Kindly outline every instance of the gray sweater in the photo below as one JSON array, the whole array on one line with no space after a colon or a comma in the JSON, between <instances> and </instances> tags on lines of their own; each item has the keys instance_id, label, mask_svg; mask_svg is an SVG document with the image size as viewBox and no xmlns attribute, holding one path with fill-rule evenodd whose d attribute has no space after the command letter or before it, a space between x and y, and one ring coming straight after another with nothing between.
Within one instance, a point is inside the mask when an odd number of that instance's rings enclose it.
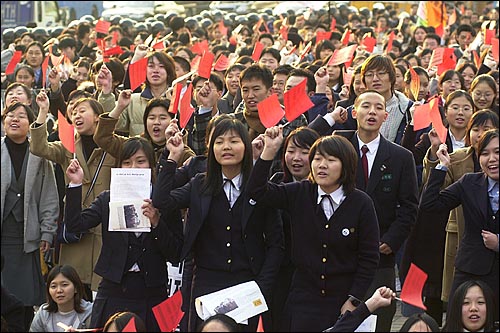
<instances>
[{"instance_id":1,"label":"gray sweater","mask_svg":"<svg viewBox=\"0 0 500 333\"><path fill-rule=\"evenodd\" d=\"M53 318L57 316L62 319L62 317L58 312L54 313L46 311L49 304L45 303L41 305L34 318L31 324L29 331L32 332L62 332L64 331L61 327L57 326L57 322L60 321L58 318ZM77 313L77 318L72 322L65 322L61 320L66 326L72 326L75 328L89 328L90 321L92 310L93 303L83 300L81 302L82 308L85 310L81 313ZM73 318L70 315L69 318Z\"/></svg>"}]
</instances>

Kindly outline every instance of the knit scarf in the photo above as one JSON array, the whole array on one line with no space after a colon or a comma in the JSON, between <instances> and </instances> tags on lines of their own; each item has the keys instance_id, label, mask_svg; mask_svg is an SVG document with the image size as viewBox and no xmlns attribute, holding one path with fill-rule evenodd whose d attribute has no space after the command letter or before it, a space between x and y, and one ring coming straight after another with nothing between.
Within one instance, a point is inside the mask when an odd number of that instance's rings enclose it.
<instances>
[{"instance_id":1,"label":"knit scarf","mask_svg":"<svg viewBox=\"0 0 500 333\"><path fill-rule=\"evenodd\" d=\"M264 133L266 129L262 123L261 122L257 111L253 112L249 111L246 108L244 111L244 117L250 129L249 128L249 133L252 140L260 134Z\"/></svg>"}]
</instances>

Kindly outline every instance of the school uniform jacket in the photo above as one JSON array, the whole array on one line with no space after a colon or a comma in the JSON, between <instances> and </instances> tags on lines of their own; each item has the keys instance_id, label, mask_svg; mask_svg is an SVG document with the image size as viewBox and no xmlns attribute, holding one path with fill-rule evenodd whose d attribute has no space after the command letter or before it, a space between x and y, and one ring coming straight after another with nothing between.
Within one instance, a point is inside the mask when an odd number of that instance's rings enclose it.
<instances>
[{"instance_id":1,"label":"school uniform jacket","mask_svg":"<svg viewBox=\"0 0 500 333\"><path fill-rule=\"evenodd\" d=\"M431 212L444 210L448 211L462 204L464 219L464 233L460 243L455 263L455 267L461 271L466 273L478 275L485 275L490 273L494 264L498 265L498 253L485 247L481 234L481 230L487 230L496 234L499 234L498 222L494 223L488 223L492 217L495 222L499 216L489 216L489 212L488 181L483 172L466 174L454 183L441 191L440 188L444 181L446 176L446 171L433 169L432 168L427 185L422 194L420 205L420 209L427 210Z\"/></svg>"},{"instance_id":2,"label":"school uniform jacket","mask_svg":"<svg viewBox=\"0 0 500 333\"><path fill-rule=\"evenodd\" d=\"M256 277L256 281L265 295L269 295L283 258L284 250L284 241L282 225L278 210L268 209L255 205L255 202L248 197L244 189L241 194L243 202L243 208L241 224L243 232L243 240L246 252L249 259L250 269ZM160 168L153 194L153 203L155 207L167 209L176 209L189 208L187 221L184 232L184 242L181 253L181 261L185 258L192 249L210 209L212 196L201 192L205 178L205 174L198 174L182 187L175 189L175 182L176 164L172 161L161 159L160 163L165 163ZM215 261L221 258L214 258Z\"/></svg>"},{"instance_id":3,"label":"school uniform jacket","mask_svg":"<svg viewBox=\"0 0 500 333\"><path fill-rule=\"evenodd\" d=\"M126 267L130 232L116 232L108 231L109 221L109 211L110 191L103 191L89 207L82 211L81 206L82 186L66 189L66 200L64 221L69 232L85 232L101 224L102 232L102 249L94 270L96 274L115 283L120 283L124 274L130 267ZM179 260L180 251L182 244L182 224L179 212L163 210L157 227L151 229L151 233L144 233L143 249L144 253L142 257L143 267L141 267L147 287L156 287L167 284L167 273L166 260L176 264Z\"/></svg>"},{"instance_id":4,"label":"school uniform jacket","mask_svg":"<svg viewBox=\"0 0 500 333\"><path fill-rule=\"evenodd\" d=\"M418 190L415 164L411 152L404 148L387 140L381 134L378 150L369 176L368 183L365 189L363 170L360 157L358 163L356 178L356 187L363 190L372 198L377 214L380 231L380 242L388 244L392 250L392 255L381 255L379 268L386 268L394 267L395 255L408 236L412 227L416 222L418 203ZM360 150L356 131L336 131L333 133L344 136L350 140L357 152Z\"/></svg>"},{"instance_id":5,"label":"school uniform jacket","mask_svg":"<svg viewBox=\"0 0 500 333\"><path fill-rule=\"evenodd\" d=\"M292 244L291 259L301 276L306 276L308 281L304 281L313 294L323 296L338 295L346 291L359 298L363 297L372 281L379 262L379 237L377 219L372 201L369 196L357 189L347 194L345 199L329 220L318 218L316 212L322 208L317 205L318 191L318 186L308 181L295 182L279 185L267 181L267 177L272 161L265 161L259 158L256 163L249 181L248 190L252 198L264 205L283 209L289 212L292 234Z\"/></svg>"}]
</instances>

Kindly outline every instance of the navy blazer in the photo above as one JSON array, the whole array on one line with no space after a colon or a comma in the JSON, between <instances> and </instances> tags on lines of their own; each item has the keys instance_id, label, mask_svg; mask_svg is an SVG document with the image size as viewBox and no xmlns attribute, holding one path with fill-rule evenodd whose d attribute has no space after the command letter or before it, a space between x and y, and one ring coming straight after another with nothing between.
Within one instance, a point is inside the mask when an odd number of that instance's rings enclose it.
<instances>
[{"instance_id":1,"label":"navy blazer","mask_svg":"<svg viewBox=\"0 0 500 333\"><path fill-rule=\"evenodd\" d=\"M317 204L318 192L318 185L307 181L277 184L267 181L267 174L272 161L265 161L259 158L255 165L248 183L248 190L251 196L259 203L272 207L284 209L289 213L292 233L292 261L302 275L307 275L310 280L306 283L319 295L321 289L331 294L340 293L347 289L349 293L362 299L371 283L378 265L379 257L379 238L376 215L372 201L365 193L356 189L350 193L346 193L346 198L328 221L315 218L315 210L320 209ZM327 277L321 278L323 273Z\"/></svg>"},{"instance_id":2,"label":"navy blazer","mask_svg":"<svg viewBox=\"0 0 500 333\"><path fill-rule=\"evenodd\" d=\"M265 294L270 293L284 254L284 240L282 224L278 210L266 208L260 205L255 205L255 202L248 197L244 189L241 194L244 198L242 221L243 239L251 270L256 276L256 281ZM153 202L155 207L161 207L169 210L188 208L188 219L186 223L184 234L184 241L181 253L181 260L185 258L191 251L210 209L212 195L202 193L206 173L198 174L182 187L175 188L176 179L175 175L177 166L174 162L169 160L165 164L158 175L153 195Z\"/></svg>"},{"instance_id":3,"label":"navy blazer","mask_svg":"<svg viewBox=\"0 0 500 333\"><path fill-rule=\"evenodd\" d=\"M495 234L499 233L498 221L493 224L494 228L492 231L488 224L490 217L488 214L489 209L488 184L487 176L483 172L465 174L456 182L441 191L440 188L444 182L447 171L441 170L431 169L429 180L422 194L420 205L420 209L431 212L448 211L462 204L464 219L464 234L459 246L455 263L455 267L461 271L471 274L478 275L484 275L490 273L495 262L498 266L498 258L496 252L485 247L481 233L481 230L487 230Z\"/></svg>"},{"instance_id":4,"label":"navy blazer","mask_svg":"<svg viewBox=\"0 0 500 333\"><path fill-rule=\"evenodd\" d=\"M109 213L110 191L102 191L89 207L82 211L81 206L82 186L66 188L66 200L64 222L70 232L84 232L101 224L102 228L102 249L94 270L97 275L116 283L120 283L125 272L130 267L125 267L126 263L129 244L129 232L108 231L109 221ZM143 270L146 286L151 287L165 286L168 281L166 261L178 263L182 243L182 224L179 211L170 211L162 210L158 226L145 235L144 240Z\"/></svg>"},{"instance_id":5,"label":"navy blazer","mask_svg":"<svg viewBox=\"0 0 500 333\"><path fill-rule=\"evenodd\" d=\"M380 241L389 245L392 250L392 255L381 255L380 267L394 267L395 261L395 255L408 236L412 227L416 221L418 205L418 188L415 164L411 152L404 148L387 140L381 134L380 142L365 191L372 198L377 214L380 231ZM339 134L349 139L359 154L359 145L356 131L335 131L334 134ZM356 177L356 187L364 190L364 180L363 169L359 158Z\"/></svg>"}]
</instances>

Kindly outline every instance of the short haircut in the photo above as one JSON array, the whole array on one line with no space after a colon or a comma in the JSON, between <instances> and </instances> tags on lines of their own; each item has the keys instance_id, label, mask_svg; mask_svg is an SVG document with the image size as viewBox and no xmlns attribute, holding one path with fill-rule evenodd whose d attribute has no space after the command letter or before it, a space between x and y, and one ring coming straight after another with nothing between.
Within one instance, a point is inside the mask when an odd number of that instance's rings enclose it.
<instances>
[{"instance_id":1,"label":"short haircut","mask_svg":"<svg viewBox=\"0 0 500 333\"><path fill-rule=\"evenodd\" d=\"M266 47L262 52L259 59L265 54L271 54L272 57L276 59L279 64L281 60L281 58L280 51L272 47Z\"/></svg>"},{"instance_id":2,"label":"short haircut","mask_svg":"<svg viewBox=\"0 0 500 333\"><path fill-rule=\"evenodd\" d=\"M334 156L340 159L342 164L342 169L340 177L338 181L340 186L341 184L345 193L351 193L356 187L356 174L358 162L358 155L352 144L345 137L338 135L323 136L315 142L311 148L309 154L309 164L312 164L315 154L317 153L323 156L329 155L330 156ZM311 172L310 180L315 183L314 179Z\"/></svg>"},{"instance_id":3,"label":"short haircut","mask_svg":"<svg viewBox=\"0 0 500 333\"><path fill-rule=\"evenodd\" d=\"M271 70L264 66L258 64L254 64L244 70L240 75L240 85L245 81L250 81L255 79L259 80L264 83L265 87L269 90L273 84L273 76Z\"/></svg>"},{"instance_id":4,"label":"short haircut","mask_svg":"<svg viewBox=\"0 0 500 333\"><path fill-rule=\"evenodd\" d=\"M396 77L395 74L395 68L392 60L390 57L383 55L375 54L368 57L363 64L361 69L362 81L366 86L365 75L366 72L372 70L385 70L388 72L389 78L391 85L391 91L393 91Z\"/></svg>"},{"instance_id":5,"label":"short haircut","mask_svg":"<svg viewBox=\"0 0 500 333\"><path fill-rule=\"evenodd\" d=\"M295 68L288 74L288 78L291 77L295 76L300 77L305 77L307 80L307 91L310 92L315 92L316 90L316 82L314 77L314 73L309 70L300 68Z\"/></svg>"},{"instance_id":6,"label":"short haircut","mask_svg":"<svg viewBox=\"0 0 500 333\"><path fill-rule=\"evenodd\" d=\"M170 115L171 119L173 115L168 112L170 105L170 100L167 99L163 97L159 97L161 98L154 98L148 101L148 102L144 111L143 118L144 130L143 137L147 139L148 141L152 141L151 137L148 131L147 130L146 124L149 114L153 108L158 107L162 107L165 109L166 113Z\"/></svg>"},{"instance_id":7,"label":"short haircut","mask_svg":"<svg viewBox=\"0 0 500 333\"><path fill-rule=\"evenodd\" d=\"M179 64L179 65L184 71L189 72L191 71L191 64L185 58L178 56L174 56L172 57L175 63Z\"/></svg>"},{"instance_id":8,"label":"short haircut","mask_svg":"<svg viewBox=\"0 0 500 333\"><path fill-rule=\"evenodd\" d=\"M173 58L169 55L161 51L156 51L151 54L148 58L148 63L151 63L153 58L157 59L160 63L164 66L167 73L167 86L171 86L172 83L176 78L175 66ZM147 79L146 78L146 82L149 86L149 83Z\"/></svg>"},{"instance_id":9,"label":"short haircut","mask_svg":"<svg viewBox=\"0 0 500 333\"><path fill-rule=\"evenodd\" d=\"M24 104L20 102L16 102L6 107L2 115L2 120L5 121L5 119L8 113L13 112L19 107L23 107L25 110L27 114L29 123L32 124L35 120L35 116L32 108L28 105Z\"/></svg>"},{"instance_id":10,"label":"short haircut","mask_svg":"<svg viewBox=\"0 0 500 333\"><path fill-rule=\"evenodd\" d=\"M49 291L51 282L60 274L61 274L73 283L75 290L74 300L73 302L74 308L77 313L81 313L85 310L82 307L81 302L85 295L85 290L82 282L76 270L72 266L68 265L57 265L52 268L49 272L47 276L46 287L46 291L47 305L45 309L49 312L53 313L58 312L58 305L52 298Z\"/></svg>"}]
</instances>

